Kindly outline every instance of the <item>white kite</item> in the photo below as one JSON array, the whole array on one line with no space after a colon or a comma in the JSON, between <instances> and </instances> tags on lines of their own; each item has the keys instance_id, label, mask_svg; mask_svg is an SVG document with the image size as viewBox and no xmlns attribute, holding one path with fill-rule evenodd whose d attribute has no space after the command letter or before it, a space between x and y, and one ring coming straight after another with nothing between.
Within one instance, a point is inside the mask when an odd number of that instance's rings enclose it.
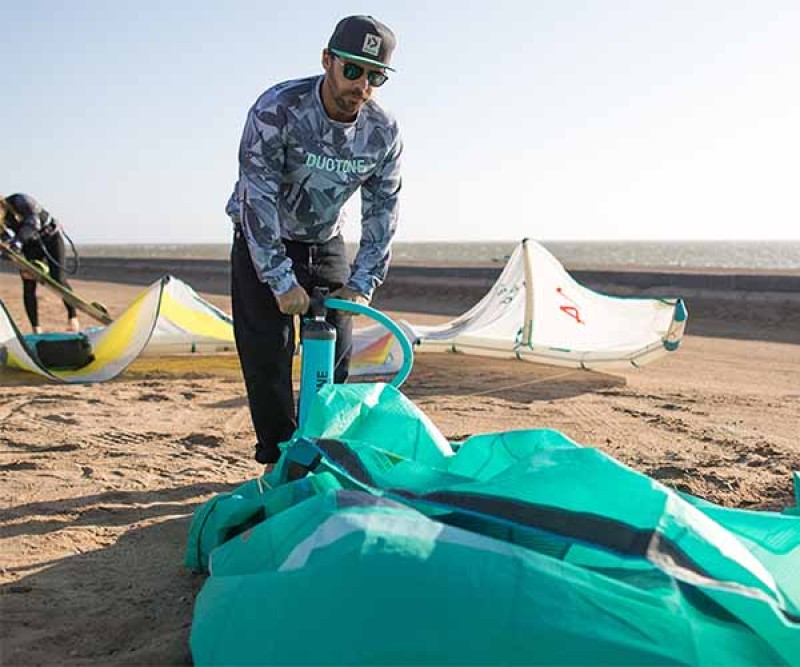
<instances>
[{"instance_id":1,"label":"white kite","mask_svg":"<svg viewBox=\"0 0 800 667\"><path fill-rule=\"evenodd\" d=\"M680 298L617 297L594 292L575 281L556 258L537 242L526 239L517 246L500 276L491 289L472 309L444 325L425 326L404 322L420 352L443 351L518 359L552 365L587 368L604 368L641 366L677 349L683 336L688 312Z\"/></svg>"}]
</instances>

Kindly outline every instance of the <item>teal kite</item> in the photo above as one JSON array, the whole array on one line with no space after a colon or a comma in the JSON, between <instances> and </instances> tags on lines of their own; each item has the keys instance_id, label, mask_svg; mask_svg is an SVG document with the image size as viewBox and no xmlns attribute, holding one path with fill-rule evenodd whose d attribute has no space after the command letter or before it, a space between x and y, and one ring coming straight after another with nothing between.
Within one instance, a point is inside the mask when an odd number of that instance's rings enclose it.
<instances>
[{"instance_id":1,"label":"teal kite","mask_svg":"<svg viewBox=\"0 0 800 667\"><path fill-rule=\"evenodd\" d=\"M677 492L590 447L579 446L557 431L542 429L476 435L461 443L449 443L409 399L386 384L324 386L312 405L308 420L287 444L273 472L202 504L192 519L185 564L209 575L196 601L190 646L196 665L283 664L752 665L800 665L800 511L762 512L723 508Z\"/></svg>"}]
</instances>

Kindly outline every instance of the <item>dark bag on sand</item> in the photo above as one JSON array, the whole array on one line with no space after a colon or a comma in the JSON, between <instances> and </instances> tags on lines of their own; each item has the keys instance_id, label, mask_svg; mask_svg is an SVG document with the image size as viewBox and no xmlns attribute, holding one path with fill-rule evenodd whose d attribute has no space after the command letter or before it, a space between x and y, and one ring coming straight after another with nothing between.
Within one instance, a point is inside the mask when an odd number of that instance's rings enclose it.
<instances>
[{"instance_id":1,"label":"dark bag on sand","mask_svg":"<svg viewBox=\"0 0 800 667\"><path fill-rule=\"evenodd\" d=\"M47 333L45 334L35 334L23 336L28 346L35 354L41 365L49 369L58 370L73 370L81 368L94 360L91 345L87 336L82 333Z\"/></svg>"}]
</instances>

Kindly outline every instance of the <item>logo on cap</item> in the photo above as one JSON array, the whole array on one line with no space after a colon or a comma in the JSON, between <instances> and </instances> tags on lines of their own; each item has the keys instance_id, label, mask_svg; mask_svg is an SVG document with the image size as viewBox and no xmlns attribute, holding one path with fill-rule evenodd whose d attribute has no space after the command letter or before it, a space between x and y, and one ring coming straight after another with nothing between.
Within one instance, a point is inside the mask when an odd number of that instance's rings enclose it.
<instances>
[{"instance_id":1,"label":"logo on cap","mask_svg":"<svg viewBox=\"0 0 800 667\"><path fill-rule=\"evenodd\" d=\"M374 56L379 56L382 39L379 35L368 33L365 36L364 43L362 49L363 52Z\"/></svg>"}]
</instances>

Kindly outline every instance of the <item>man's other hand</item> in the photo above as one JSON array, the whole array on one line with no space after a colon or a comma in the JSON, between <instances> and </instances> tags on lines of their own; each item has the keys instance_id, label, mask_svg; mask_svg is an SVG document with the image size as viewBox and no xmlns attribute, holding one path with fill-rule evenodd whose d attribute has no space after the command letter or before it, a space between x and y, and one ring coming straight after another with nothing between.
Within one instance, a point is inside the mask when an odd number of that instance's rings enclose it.
<instances>
[{"instance_id":1,"label":"man's other hand","mask_svg":"<svg viewBox=\"0 0 800 667\"><path fill-rule=\"evenodd\" d=\"M279 310L283 313L289 315L302 315L307 312L310 304L309 296L303 287L297 285L285 293L275 296Z\"/></svg>"},{"instance_id":2,"label":"man's other hand","mask_svg":"<svg viewBox=\"0 0 800 667\"><path fill-rule=\"evenodd\" d=\"M343 286L330 294L329 297L351 302L366 306L370 304L370 299L364 295L346 286ZM347 311L338 311L343 315L356 315L358 314Z\"/></svg>"}]
</instances>

